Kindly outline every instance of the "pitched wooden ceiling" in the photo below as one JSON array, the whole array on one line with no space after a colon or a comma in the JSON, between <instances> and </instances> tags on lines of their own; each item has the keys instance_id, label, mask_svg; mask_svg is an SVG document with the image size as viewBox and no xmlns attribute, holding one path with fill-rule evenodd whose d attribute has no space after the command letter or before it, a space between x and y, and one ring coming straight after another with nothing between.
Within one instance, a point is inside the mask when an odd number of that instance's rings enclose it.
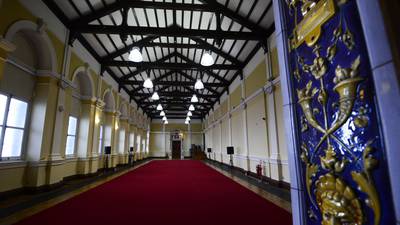
<instances>
[{"instance_id":1,"label":"pitched wooden ceiling","mask_svg":"<svg viewBox=\"0 0 400 225\"><path fill-rule=\"evenodd\" d=\"M272 6L272 0L148 0L144 1L136 0L42 0L70 31L69 40L71 45L78 39L102 66L102 74L107 73L115 79L120 89L124 89L145 113L152 118L160 118L159 113L155 108L158 103L162 104L168 118L185 118L192 94L197 94L199 102L194 104L196 109L193 113L193 118L202 119L209 111L237 76L242 76L242 69L260 48L265 48L267 40L274 30ZM128 60L129 51L136 46L142 48L143 62L135 63ZM210 51L216 63L208 68L200 65L201 57L206 51ZM153 90L143 88L143 81L148 76L153 80L154 86ZM199 91L194 89L195 79L202 79L205 89ZM154 90L160 95L160 101L154 101L150 98Z\"/></svg>"}]
</instances>

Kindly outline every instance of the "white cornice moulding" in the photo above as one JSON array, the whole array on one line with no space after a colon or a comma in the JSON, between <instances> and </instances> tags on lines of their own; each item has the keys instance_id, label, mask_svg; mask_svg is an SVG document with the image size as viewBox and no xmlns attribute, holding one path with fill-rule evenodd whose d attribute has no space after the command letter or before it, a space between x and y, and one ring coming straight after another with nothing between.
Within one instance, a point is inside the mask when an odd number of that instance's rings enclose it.
<instances>
[{"instance_id":1,"label":"white cornice moulding","mask_svg":"<svg viewBox=\"0 0 400 225\"><path fill-rule=\"evenodd\" d=\"M25 161L21 160L9 160L11 161L4 160L6 161L1 161L0 164L0 171L4 169L21 168L23 168L27 166L29 164Z\"/></svg>"},{"instance_id":2,"label":"white cornice moulding","mask_svg":"<svg viewBox=\"0 0 400 225\"><path fill-rule=\"evenodd\" d=\"M6 51L7 52L11 52L15 51L16 47L13 43L4 38L1 34L0 36L0 48Z\"/></svg>"}]
</instances>

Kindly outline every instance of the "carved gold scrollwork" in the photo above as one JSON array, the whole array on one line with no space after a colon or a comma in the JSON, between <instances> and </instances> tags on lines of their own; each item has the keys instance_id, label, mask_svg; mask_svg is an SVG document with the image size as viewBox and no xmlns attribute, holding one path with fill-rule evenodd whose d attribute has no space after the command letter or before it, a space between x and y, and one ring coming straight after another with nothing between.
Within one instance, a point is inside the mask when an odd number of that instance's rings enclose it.
<instances>
[{"instance_id":1,"label":"carved gold scrollwork","mask_svg":"<svg viewBox=\"0 0 400 225\"><path fill-rule=\"evenodd\" d=\"M323 216L322 225L340 225L344 224L359 225L363 224L363 217L362 208L360 203L357 197L352 188L347 185L341 178L335 176L331 173L327 173L327 174L320 176L316 183L316 197L318 206Z\"/></svg>"},{"instance_id":2,"label":"carved gold scrollwork","mask_svg":"<svg viewBox=\"0 0 400 225\"><path fill-rule=\"evenodd\" d=\"M358 188L362 191L368 195L368 197L364 202L373 210L374 214L374 225L378 225L380 221L381 211L378 194L377 192L372 178L371 171L377 167L378 162L374 157L373 159L372 153L374 149L369 145L364 149L363 156L363 172L359 172L353 171L351 174L354 181L358 184Z\"/></svg>"}]
</instances>

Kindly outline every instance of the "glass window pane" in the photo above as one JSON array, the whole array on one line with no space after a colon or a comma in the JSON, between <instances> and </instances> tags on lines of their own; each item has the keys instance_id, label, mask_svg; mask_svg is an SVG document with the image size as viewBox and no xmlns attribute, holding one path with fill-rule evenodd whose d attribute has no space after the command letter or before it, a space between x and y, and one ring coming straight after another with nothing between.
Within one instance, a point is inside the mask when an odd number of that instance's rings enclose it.
<instances>
[{"instance_id":1,"label":"glass window pane","mask_svg":"<svg viewBox=\"0 0 400 225\"><path fill-rule=\"evenodd\" d=\"M102 152L102 139L100 139L99 142L98 151L100 155Z\"/></svg>"},{"instance_id":2,"label":"glass window pane","mask_svg":"<svg viewBox=\"0 0 400 225\"><path fill-rule=\"evenodd\" d=\"M103 135L103 126L100 126L99 135L99 140L98 153L101 154L102 152Z\"/></svg>"},{"instance_id":3,"label":"glass window pane","mask_svg":"<svg viewBox=\"0 0 400 225\"><path fill-rule=\"evenodd\" d=\"M21 152L23 136L23 130L11 128L6 128L3 145L2 153L2 157L16 157L20 156Z\"/></svg>"},{"instance_id":4,"label":"glass window pane","mask_svg":"<svg viewBox=\"0 0 400 225\"><path fill-rule=\"evenodd\" d=\"M102 139L103 137L103 126L100 126L99 137L99 139Z\"/></svg>"},{"instance_id":5,"label":"glass window pane","mask_svg":"<svg viewBox=\"0 0 400 225\"><path fill-rule=\"evenodd\" d=\"M3 95L0 94L0 125L3 125L4 118L5 114L5 112L7 101L7 96Z\"/></svg>"},{"instance_id":6,"label":"glass window pane","mask_svg":"<svg viewBox=\"0 0 400 225\"><path fill-rule=\"evenodd\" d=\"M75 137L73 136L67 136L66 149L66 155L70 155L74 154L75 141Z\"/></svg>"},{"instance_id":7,"label":"glass window pane","mask_svg":"<svg viewBox=\"0 0 400 225\"><path fill-rule=\"evenodd\" d=\"M10 102L10 106L8 114L7 122L7 126L11 126L20 128L24 128L25 127L25 123L27 110L27 103L16 99L12 98Z\"/></svg>"},{"instance_id":8,"label":"glass window pane","mask_svg":"<svg viewBox=\"0 0 400 225\"><path fill-rule=\"evenodd\" d=\"M77 118L70 116L69 119L68 131L68 135L76 135L76 134Z\"/></svg>"}]
</instances>

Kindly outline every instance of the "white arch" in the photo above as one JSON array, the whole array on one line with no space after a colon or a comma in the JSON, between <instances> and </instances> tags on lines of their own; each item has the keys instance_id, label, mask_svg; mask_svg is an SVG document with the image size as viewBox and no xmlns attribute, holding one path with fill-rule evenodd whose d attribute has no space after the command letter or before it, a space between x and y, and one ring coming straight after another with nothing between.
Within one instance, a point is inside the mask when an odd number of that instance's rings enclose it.
<instances>
[{"instance_id":1,"label":"white arch","mask_svg":"<svg viewBox=\"0 0 400 225\"><path fill-rule=\"evenodd\" d=\"M105 103L105 109L110 111L114 111L115 109L115 101L114 94L113 94L111 89L109 88L104 91L103 96L102 98Z\"/></svg>"},{"instance_id":2,"label":"white arch","mask_svg":"<svg viewBox=\"0 0 400 225\"><path fill-rule=\"evenodd\" d=\"M57 73L57 55L54 47L49 37L45 31L45 24L41 22L35 23L31 21L27 20L19 20L21 21L14 22L6 32L5 39L11 42L17 34L18 32L22 32L25 35L35 43L35 48L37 52L40 61L39 70L44 69L50 68L49 70L54 73Z\"/></svg>"},{"instance_id":3,"label":"white arch","mask_svg":"<svg viewBox=\"0 0 400 225\"><path fill-rule=\"evenodd\" d=\"M80 83L81 93L80 93L82 96L82 88L84 93L85 94L90 93L89 96L85 95L80 97L89 98L91 98L95 96L94 87L94 83L92 78L89 73L88 68L85 66L80 66L73 72L72 79L71 79L74 84L75 80Z\"/></svg>"},{"instance_id":4,"label":"white arch","mask_svg":"<svg viewBox=\"0 0 400 225\"><path fill-rule=\"evenodd\" d=\"M121 114L121 116L125 117L129 117L129 114L128 107L127 103L122 103L119 110L120 110Z\"/></svg>"}]
</instances>

